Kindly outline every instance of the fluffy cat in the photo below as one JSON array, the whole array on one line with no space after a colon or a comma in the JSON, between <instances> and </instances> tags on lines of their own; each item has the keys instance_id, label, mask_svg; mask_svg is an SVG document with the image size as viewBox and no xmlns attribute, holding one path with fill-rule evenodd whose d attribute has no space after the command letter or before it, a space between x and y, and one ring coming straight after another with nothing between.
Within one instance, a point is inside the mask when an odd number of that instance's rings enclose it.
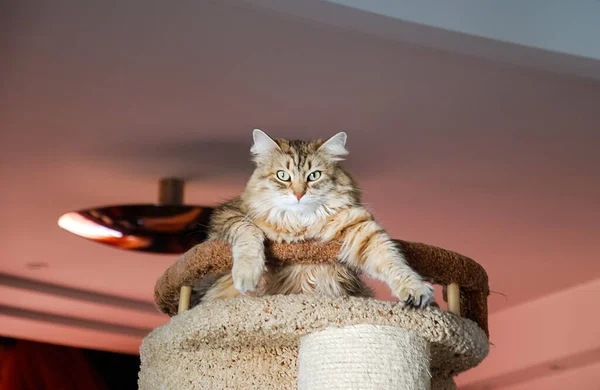
<instances>
[{"instance_id":1,"label":"fluffy cat","mask_svg":"<svg viewBox=\"0 0 600 390\"><path fill-rule=\"evenodd\" d=\"M198 284L194 288L192 303L234 297L244 294L283 294L318 293L333 296L371 296L371 292L363 283L359 275L363 272L370 277L384 281L390 288L392 293L404 304L416 307L425 307L433 302L433 288L411 269L384 229L378 225L371 214L361 205L360 190L351 176L341 168L339 163L348 152L345 147L347 135L342 131L327 140L308 141L273 139L258 128L253 133L254 143L250 150L255 164L255 169L242 195L215 208L209 228L209 239L227 240L232 246L233 264L232 272ZM341 249L337 264L279 266L265 263L265 240L280 242L293 242L307 240L341 242Z\"/></svg>"}]
</instances>

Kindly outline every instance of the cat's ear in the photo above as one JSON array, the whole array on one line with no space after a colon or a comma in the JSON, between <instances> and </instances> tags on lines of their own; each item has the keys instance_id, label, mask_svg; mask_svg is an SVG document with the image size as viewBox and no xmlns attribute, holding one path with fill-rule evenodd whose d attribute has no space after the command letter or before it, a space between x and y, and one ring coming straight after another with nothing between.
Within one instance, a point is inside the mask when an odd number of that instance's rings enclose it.
<instances>
[{"instance_id":1,"label":"cat's ear","mask_svg":"<svg viewBox=\"0 0 600 390\"><path fill-rule=\"evenodd\" d=\"M253 139L254 143L250 150L252 154L258 157L270 153L275 150L279 149L279 145L270 137L266 133L259 129L253 129Z\"/></svg>"},{"instance_id":2,"label":"cat's ear","mask_svg":"<svg viewBox=\"0 0 600 390\"><path fill-rule=\"evenodd\" d=\"M319 151L323 152L329 155L332 159L336 161L340 161L344 159L343 156L348 155L349 153L345 146L347 138L347 132L339 132L330 138L319 147Z\"/></svg>"}]
</instances>

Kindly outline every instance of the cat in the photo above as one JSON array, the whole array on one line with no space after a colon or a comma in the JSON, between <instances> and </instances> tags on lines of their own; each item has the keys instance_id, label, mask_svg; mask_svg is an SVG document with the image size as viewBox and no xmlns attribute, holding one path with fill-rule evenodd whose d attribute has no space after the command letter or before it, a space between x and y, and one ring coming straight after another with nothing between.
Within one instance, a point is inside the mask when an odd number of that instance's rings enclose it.
<instances>
[{"instance_id":1,"label":"cat","mask_svg":"<svg viewBox=\"0 0 600 390\"><path fill-rule=\"evenodd\" d=\"M204 280L193 287L192 305L217 299L225 299L247 294L256 295L315 293L331 296L355 296L372 297L372 292L359 277L362 273L386 283L395 297L405 305L422 308L432 304L434 298L433 287L410 267L396 245L361 202L361 192L354 178L339 165L349 153L346 148L347 133L339 132L327 140L302 141L272 138L260 129L254 129L253 144L250 150L255 169L241 195L216 207L212 215L208 230L208 240L225 240L232 245L233 267L230 273ZM320 242L338 241L341 245L338 262L331 264L279 266L265 262L265 240L280 242L294 242L312 240Z\"/></svg>"}]
</instances>

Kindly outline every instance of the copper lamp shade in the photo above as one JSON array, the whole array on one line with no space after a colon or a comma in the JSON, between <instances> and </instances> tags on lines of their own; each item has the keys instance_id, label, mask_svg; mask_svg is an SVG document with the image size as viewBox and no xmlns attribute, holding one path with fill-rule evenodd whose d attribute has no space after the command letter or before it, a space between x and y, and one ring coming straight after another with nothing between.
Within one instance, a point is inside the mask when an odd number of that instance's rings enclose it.
<instances>
[{"instance_id":1,"label":"copper lamp shade","mask_svg":"<svg viewBox=\"0 0 600 390\"><path fill-rule=\"evenodd\" d=\"M178 254L183 253L195 245L204 241L207 237L206 231L213 208L204 206L184 205L183 200L184 181L176 178L168 178L160 180L159 189L159 202L155 204L136 204L105 206L70 212L61 216L57 222L60 227L83 238L122 249L167 254Z\"/></svg>"}]
</instances>

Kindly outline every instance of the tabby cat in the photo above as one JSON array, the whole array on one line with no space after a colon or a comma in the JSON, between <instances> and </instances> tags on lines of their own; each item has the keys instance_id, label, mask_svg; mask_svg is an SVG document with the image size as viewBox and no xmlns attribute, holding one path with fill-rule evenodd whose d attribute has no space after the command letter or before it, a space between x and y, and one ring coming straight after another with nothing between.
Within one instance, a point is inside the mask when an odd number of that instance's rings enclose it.
<instances>
[{"instance_id":1,"label":"tabby cat","mask_svg":"<svg viewBox=\"0 0 600 390\"><path fill-rule=\"evenodd\" d=\"M377 224L373 217L361 204L360 190L351 176L341 168L339 163L348 152L345 146L347 137L346 132L341 132L326 140L308 141L273 139L258 128L253 133L254 143L250 150L256 167L241 195L217 207L213 213L209 229L209 239L227 240L232 246L233 267L231 272L211 280L205 280L194 287L193 301L198 302L234 297L244 294L283 294L318 293L333 296L371 296L371 291L362 283L360 273L385 282L401 303L416 307L425 307L433 302L433 288L408 266L403 256L384 229ZM265 262L265 240L280 242L294 242L308 240L341 242L341 247L338 262L333 264L276 266Z\"/></svg>"}]
</instances>

